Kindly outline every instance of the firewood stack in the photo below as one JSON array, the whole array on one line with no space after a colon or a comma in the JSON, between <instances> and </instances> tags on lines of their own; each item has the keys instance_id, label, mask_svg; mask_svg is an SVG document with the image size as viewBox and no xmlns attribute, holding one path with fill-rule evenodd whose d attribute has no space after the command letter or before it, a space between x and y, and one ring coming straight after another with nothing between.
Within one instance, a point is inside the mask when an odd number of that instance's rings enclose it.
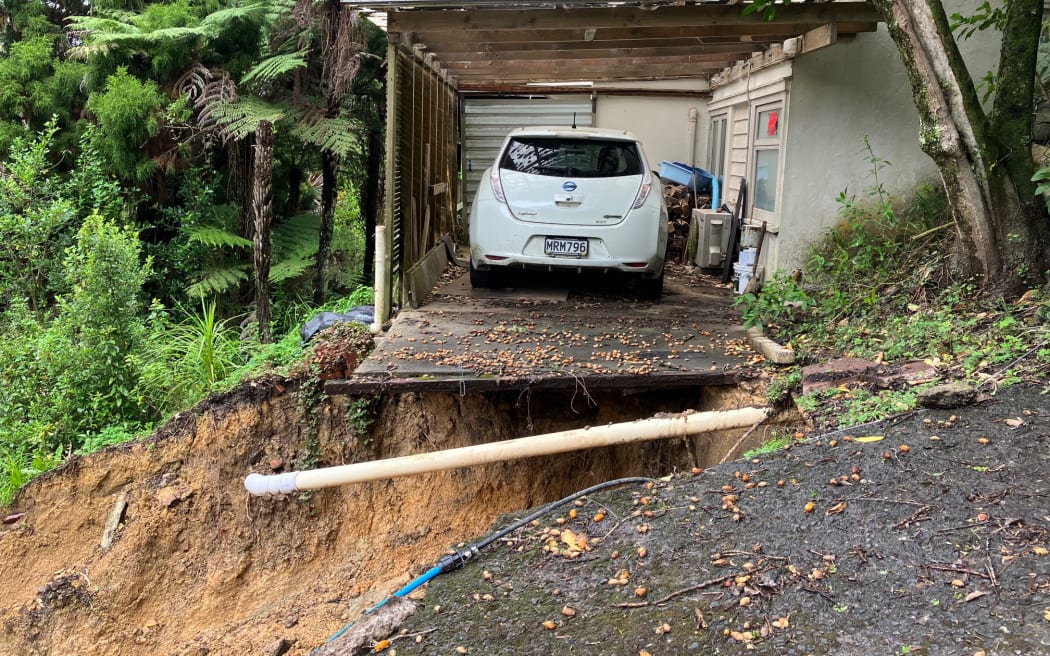
<instances>
[{"instance_id":1,"label":"firewood stack","mask_svg":"<svg viewBox=\"0 0 1050 656\"><path fill-rule=\"evenodd\" d=\"M701 194L694 197L687 186L675 184L665 184L663 190L664 198L668 214L668 251L666 256L668 260L679 261L685 257L692 214L692 210L696 207L705 207L710 205L711 199L709 195Z\"/></svg>"}]
</instances>

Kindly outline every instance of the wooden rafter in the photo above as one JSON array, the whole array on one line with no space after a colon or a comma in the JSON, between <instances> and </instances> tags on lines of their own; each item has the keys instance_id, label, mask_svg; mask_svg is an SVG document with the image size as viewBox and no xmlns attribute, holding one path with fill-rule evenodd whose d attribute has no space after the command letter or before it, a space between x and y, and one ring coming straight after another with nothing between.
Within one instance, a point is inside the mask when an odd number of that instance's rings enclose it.
<instances>
[{"instance_id":1,"label":"wooden rafter","mask_svg":"<svg viewBox=\"0 0 1050 656\"><path fill-rule=\"evenodd\" d=\"M348 0L353 5L387 11L387 25L391 41L416 52L431 65L469 88L496 87L537 82L592 80L596 82L708 76L795 36L832 33L841 38L876 29L876 15L867 3L860 0L794 3L778 8L775 21L765 21L760 14L743 14L743 3L679 2L632 2L602 3L569 0L557 2L444 2L436 0L386 1Z\"/></svg>"}]
</instances>

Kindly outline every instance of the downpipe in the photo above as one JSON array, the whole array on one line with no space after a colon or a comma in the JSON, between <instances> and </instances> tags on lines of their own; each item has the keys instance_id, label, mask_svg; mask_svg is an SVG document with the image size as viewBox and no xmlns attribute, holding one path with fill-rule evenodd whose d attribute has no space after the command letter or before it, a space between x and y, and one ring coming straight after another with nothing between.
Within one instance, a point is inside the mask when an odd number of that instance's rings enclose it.
<instances>
[{"instance_id":1,"label":"downpipe","mask_svg":"<svg viewBox=\"0 0 1050 656\"><path fill-rule=\"evenodd\" d=\"M244 481L245 488L254 496L270 496L432 472L553 454L660 439L688 437L714 431L750 427L766 419L769 409L749 407L733 410L704 412L672 417L660 417L595 427L590 427L408 456L318 469L269 475L251 473Z\"/></svg>"},{"instance_id":2,"label":"downpipe","mask_svg":"<svg viewBox=\"0 0 1050 656\"><path fill-rule=\"evenodd\" d=\"M390 311L390 280L391 276L390 267L389 246L387 239L385 226L379 224L375 230L374 294L374 320L369 330L373 334L380 333L384 324L389 317Z\"/></svg>"}]
</instances>

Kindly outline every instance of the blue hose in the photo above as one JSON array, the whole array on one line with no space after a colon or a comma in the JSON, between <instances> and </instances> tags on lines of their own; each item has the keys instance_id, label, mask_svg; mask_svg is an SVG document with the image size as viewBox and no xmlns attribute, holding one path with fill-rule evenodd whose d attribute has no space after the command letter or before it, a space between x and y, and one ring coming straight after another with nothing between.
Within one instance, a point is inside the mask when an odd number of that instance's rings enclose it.
<instances>
[{"instance_id":1,"label":"blue hose","mask_svg":"<svg viewBox=\"0 0 1050 656\"><path fill-rule=\"evenodd\" d=\"M480 550L487 547L513 531L565 504L597 491L611 487L633 483L650 483L654 479L641 477L630 477L609 481L592 486L559 500L546 505L524 517L476 544L470 545L462 551L448 555L442 558L431 568L386 598L364 613L366 615L371 614L388 603L394 598L405 597L418 588L441 574L449 572L459 568L468 560L480 554ZM352 621L330 637L326 644L338 638L354 625Z\"/></svg>"}]
</instances>

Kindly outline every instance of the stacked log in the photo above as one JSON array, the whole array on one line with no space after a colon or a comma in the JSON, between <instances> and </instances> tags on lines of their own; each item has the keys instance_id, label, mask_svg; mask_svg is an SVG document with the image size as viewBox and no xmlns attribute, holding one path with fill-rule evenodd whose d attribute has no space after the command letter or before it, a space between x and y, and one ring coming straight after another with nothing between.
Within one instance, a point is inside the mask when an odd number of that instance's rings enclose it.
<instances>
[{"instance_id":1,"label":"stacked log","mask_svg":"<svg viewBox=\"0 0 1050 656\"><path fill-rule=\"evenodd\" d=\"M687 186L675 184L665 184L663 190L664 198L668 214L668 247L667 260L681 260L685 255L687 249L692 217L692 210L696 207L705 207L710 205L711 197L703 194L695 196L690 192Z\"/></svg>"}]
</instances>

